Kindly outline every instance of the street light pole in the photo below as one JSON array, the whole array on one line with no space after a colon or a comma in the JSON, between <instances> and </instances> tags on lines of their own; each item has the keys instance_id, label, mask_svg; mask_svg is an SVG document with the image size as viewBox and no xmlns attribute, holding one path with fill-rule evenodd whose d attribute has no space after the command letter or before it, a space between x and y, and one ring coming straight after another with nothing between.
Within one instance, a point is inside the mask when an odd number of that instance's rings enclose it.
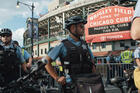
<instances>
[{"instance_id":1,"label":"street light pole","mask_svg":"<svg viewBox=\"0 0 140 93\"><path fill-rule=\"evenodd\" d=\"M31 44L31 53L33 58L33 40L34 36L33 35L33 21L34 11L33 13L34 9L34 4L32 2L32 31Z\"/></svg>"},{"instance_id":2,"label":"street light pole","mask_svg":"<svg viewBox=\"0 0 140 93\"><path fill-rule=\"evenodd\" d=\"M34 22L33 24L34 14L34 9L35 7L33 3L32 4L32 5L27 4L19 1L17 1L17 7L19 7L19 4L22 4L26 6L32 11L32 15L31 20L32 21L31 28L31 32L32 30L31 35L31 54L33 58L33 37L34 39L33 32L33 26Z\"/></svg>"}]
</instances>

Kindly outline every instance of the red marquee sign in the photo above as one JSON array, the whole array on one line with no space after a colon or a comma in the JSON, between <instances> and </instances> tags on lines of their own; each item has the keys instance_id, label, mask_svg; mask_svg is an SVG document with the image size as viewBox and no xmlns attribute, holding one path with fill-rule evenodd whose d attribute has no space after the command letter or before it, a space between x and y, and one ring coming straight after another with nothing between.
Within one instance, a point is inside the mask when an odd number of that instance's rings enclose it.
<instances>
[{"instance_id":1,"label":"red marquee sign","mask_svg":"<svg viewBox=\"0 0 140 93\"><path fill-rule=\"evenodd\" d=\"M88 43L95 42L101 42L117 40L131 39L130 32L130 25L131 19L133 16L134 11L133 8L130 8L118 6L111 6L109 7L103 8L97 11L92 14L88 15L87 24L85 26L85 34L86 40Z\"/></svg>"}]
</instances>

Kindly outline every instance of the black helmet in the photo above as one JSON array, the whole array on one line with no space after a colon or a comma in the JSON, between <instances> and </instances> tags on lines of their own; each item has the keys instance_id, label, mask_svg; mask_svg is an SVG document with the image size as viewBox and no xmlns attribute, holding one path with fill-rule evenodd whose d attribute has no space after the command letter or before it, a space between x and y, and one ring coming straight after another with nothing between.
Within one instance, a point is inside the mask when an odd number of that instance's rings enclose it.
<instances>
[{"instance_id":1,"label":"black helmet","mask_svg":"<svg viewBox=\"0 0 140 93\"><path fill-rule=\"evenodd\" d=\"M16 40L12 42L18 46L19 46L19 45L18 41L17 42Z\"/></svg>"},{"instance_id":2,"label":"black helmet","mask_svg":"<svg viewBox=\"0 0 140 93\"><path fill-rule=\"evenodd\" d=\"M67 20L65 22L65 28L68 29L69 29L70 25L79 23L83 23L86 24L88 22L85 20L80 16L74 16L72 17L71 17Z\"/></svg>"},{"instance_id":3,"label":"black helmet","mask_svg":"<svg viewBox=\"0 0 140 93\"><path fill-rule=\"evenodd\" d=\"M0 35L4 34L8 34L12 35L12 31L11 30L7 28L3 28L2 30L1 28Z\"/></svg>"}]
</instances>

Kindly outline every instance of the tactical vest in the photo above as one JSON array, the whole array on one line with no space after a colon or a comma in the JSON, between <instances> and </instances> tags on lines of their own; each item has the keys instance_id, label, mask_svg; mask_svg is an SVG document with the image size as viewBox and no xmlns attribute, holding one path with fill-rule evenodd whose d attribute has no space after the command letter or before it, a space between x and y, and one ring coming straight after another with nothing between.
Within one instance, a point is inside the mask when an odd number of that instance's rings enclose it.
<instances>
[{"instance_id":1,"label":"tactical vest","mask_svg":"<svg viewBox=\"0 0 140 93\"><path fill-rule=\"evenodd\" d=\"M0 45L0 69L2 66L3 61L4 63L4 50L3 46Z\"/></svg>"},{"instance_id":2,"label":"tactical vest","mask_svg":"<svg viewBox=\"0 0 140 93\"><path fill-rule=\"evenodd\" d=\"M5 49L3 50L3 54L1 56L2 60L0 64L1 65L3 66L2 69L1 73L3 76L5 80L4 81L5 84L7 84L13 80L17 80L15 79L19 78L19 66L18 62L19 60L16 53L16 48L8 48L10 49Z\"/></svg>"},{"instance_id":3,"label":"tactical vest","mask_svg":"<svg viewBox=\"0 0 140 93\"><path fill-rule=\"evenodd\" d=\"M77 46L70 42L70 41L66 39L62 41L62 42L66 48L67 52L66 56L64 57L60 56L60 59L62 63L62 65L64 68L65 70L65 68L69 69L69 74L72 75L82 74L87 73L91 73L92 71L93 63L91 61L91 56L90 56L87 44L83 41L81 41L81 45L79 46ZM69 62L69 64L67 65L64 63Z\"/></svg>"},{"instance_id":4,"label":"tactical vest","mask_svg":"<svg viewBox=\"0 0 140 93\"><path fill-rule=\"evenodd\" d=\"M127 51L129 50L122 52L121 55L121 61L124 63L131 63L133 60L132 55L132 51Z\"/></svg>"},{"instance_id":5,"label":"tactical vest","mask_svg":"<svg viewBox=\"0 0 140 93\"><path fill-rule=\"evenodd\" d=\"M10 48L4 51L4 64L8 66L9 70L11 67L12 69L18 66L19 65L18 62L19 61L16 53L16 48Z\"/></svg>"}]
</instances>

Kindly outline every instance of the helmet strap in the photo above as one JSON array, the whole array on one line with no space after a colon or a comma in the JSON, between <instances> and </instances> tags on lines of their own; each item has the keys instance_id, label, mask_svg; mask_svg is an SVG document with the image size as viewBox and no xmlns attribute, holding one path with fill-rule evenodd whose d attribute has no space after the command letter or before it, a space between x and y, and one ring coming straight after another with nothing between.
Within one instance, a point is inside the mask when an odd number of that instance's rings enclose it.
<instances>
[{"instance_id":1,"label":"helmet strap","mask_svg":"<svg viewBox=\"0 0 140 93\"><path fill-rule=\"evenodd\" d=\"M75 27L76 25L75 33L72 33L70 30L69 32L75 37L79 40L80 40L80 35L79 37L77 30L78 32L78 28L76 24Z\"/></svg>"}]
</instances>

